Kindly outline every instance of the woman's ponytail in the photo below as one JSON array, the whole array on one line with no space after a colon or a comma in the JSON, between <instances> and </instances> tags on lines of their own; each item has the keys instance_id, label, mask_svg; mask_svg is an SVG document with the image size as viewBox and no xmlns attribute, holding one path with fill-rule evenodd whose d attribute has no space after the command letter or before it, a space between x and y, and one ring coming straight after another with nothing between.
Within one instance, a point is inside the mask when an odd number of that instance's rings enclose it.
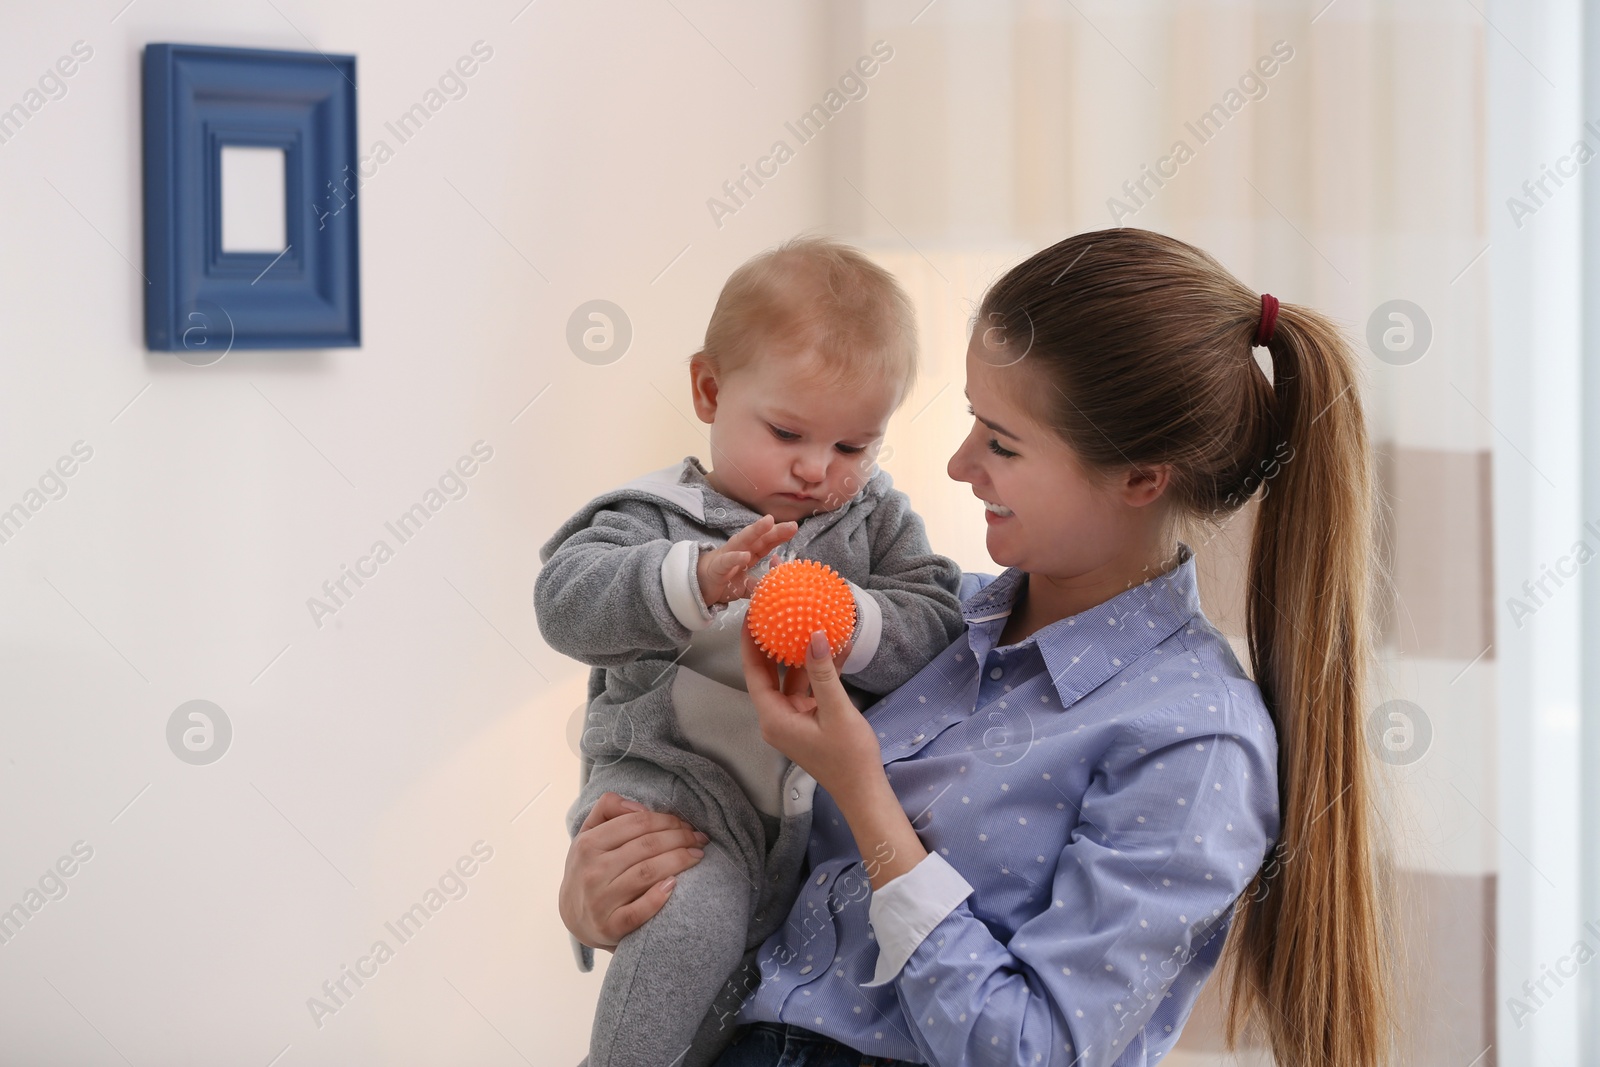
<instances>
[{"instance_id":1,"label":"woman's ponytail","mask_svg":"<svg viewBox=\"0 0 1600 1067\"><path fill-rule=\"evenodd\" d=\"M1274 371L1272 424L1279 443L1257 515L1248 564L1247 631L1253 674L1278 729L1281 835L1273 855L1235 907L1231 957L1223 962L1231 991L1225 1038L1230 1046L1247 1023L1266 1036L1280 1066L1373 1067L1390 1061L1397 1020L1392 1009L1392 897L1378 889L1385 862L1375 817L1374 768L1366 734L1367 686L1375 645L1370 604L1375 565L1374 476L1354 356L1332 322L1309 309L1282 305L1270 347Z\"/></svg>"}]
</instances>

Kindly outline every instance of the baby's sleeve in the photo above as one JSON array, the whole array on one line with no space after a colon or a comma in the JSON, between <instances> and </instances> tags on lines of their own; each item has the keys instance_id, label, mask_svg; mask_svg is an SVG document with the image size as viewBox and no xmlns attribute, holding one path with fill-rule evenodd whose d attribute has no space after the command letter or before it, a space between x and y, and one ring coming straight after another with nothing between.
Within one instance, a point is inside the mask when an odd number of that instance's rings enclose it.
<instances>
[{"instance_id":1,"label":"baby's sleeve","mask_svg":"<svg viewBox=\"0 0 1600 1067\"><path fill-rule=\"evenodd\" d=\"M853 684L871 693L884 694L902 685L966 631L960 608L962 572L954 561L931 550L922 520L901 490L889 489L866 522L870 551L868 574L861 583L851 583L856 596L858 615L856 641L840 672Z\"/></svg>"},{"instance_id":2,"label":"baby's sleeve","mask_svg":"<svg viewBox=\"0 0 1600 1067\"><path fill-rule=\"evenodd\" d=\"M569 522L540 549L542 568L535 581L534 604L542 636L553 649L594 667L616 666L632 661L645 651L671 651L687 644L693 631L684 621L686 604L673 602L668 589L691 598L697 611L709 617L697 590L677 570L692 566L702 545L690 541L677 545L668 537L665 519L650 503L623 499L593 510L586 525Z\"/></svg>"}]
</instances>

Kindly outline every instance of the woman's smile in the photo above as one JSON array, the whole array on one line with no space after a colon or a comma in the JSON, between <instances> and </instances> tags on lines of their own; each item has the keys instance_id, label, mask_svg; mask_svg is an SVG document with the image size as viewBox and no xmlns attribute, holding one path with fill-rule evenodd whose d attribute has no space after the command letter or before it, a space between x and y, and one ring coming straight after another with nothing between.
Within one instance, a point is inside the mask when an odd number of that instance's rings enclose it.
<instances>
[{"instance_id":1,"label":"woman's smile","mask_svg":"<svg viewBox=\"0 0 1600 1067\"><path fill-rule=\"evenodd\" d=\"M1013 516L1014 512L1003 506L980 498L984 506L986 521L992 525L1003 521Z\"/></svg>"}]
</instances>

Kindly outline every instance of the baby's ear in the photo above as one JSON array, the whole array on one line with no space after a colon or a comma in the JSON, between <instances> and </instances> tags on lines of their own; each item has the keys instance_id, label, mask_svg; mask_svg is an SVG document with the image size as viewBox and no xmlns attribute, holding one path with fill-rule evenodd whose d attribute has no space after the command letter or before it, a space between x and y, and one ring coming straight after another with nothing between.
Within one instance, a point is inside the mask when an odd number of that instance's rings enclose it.
<instances>
[{"instance_id":1,"label":"baby's ear","mask_svg":"<svg viewBox=\"0 0 1600 1067\"><path fill-rule=\"evenodd\" d=\"M714 422L720 391L720 382L715 368L702 351L691 357L689 366L693 404L697 415L702 421L708 424Z\"/></svg>"}]
</instances>

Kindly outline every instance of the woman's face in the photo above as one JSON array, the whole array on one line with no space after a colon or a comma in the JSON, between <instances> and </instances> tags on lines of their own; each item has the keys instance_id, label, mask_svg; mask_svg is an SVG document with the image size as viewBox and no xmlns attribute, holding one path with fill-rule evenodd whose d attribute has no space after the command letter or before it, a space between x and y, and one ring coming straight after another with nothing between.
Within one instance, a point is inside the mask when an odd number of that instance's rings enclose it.
<instances>
[{"instance_id":1,"label":"woman's face","mask_svg":"<svg viewBox=\"0 0 1600 1067\"><path fill-rule=\"evenodd\" d=\"M1041 423L1017 399L1030 391L1056 388L1029 360L985 344L990 332L975 330L967 355L967 394L974 421L971 431L946 466L951 479L970 484L985 508L987 550L996 564L1046 576L1069 578L1090 575L1148 553L1153 535L1154 510L1145 506L1161 494L1148 478L1128 477L1110 480L1092 473L1060 437Z\"/></svg>"}]
</instances>

